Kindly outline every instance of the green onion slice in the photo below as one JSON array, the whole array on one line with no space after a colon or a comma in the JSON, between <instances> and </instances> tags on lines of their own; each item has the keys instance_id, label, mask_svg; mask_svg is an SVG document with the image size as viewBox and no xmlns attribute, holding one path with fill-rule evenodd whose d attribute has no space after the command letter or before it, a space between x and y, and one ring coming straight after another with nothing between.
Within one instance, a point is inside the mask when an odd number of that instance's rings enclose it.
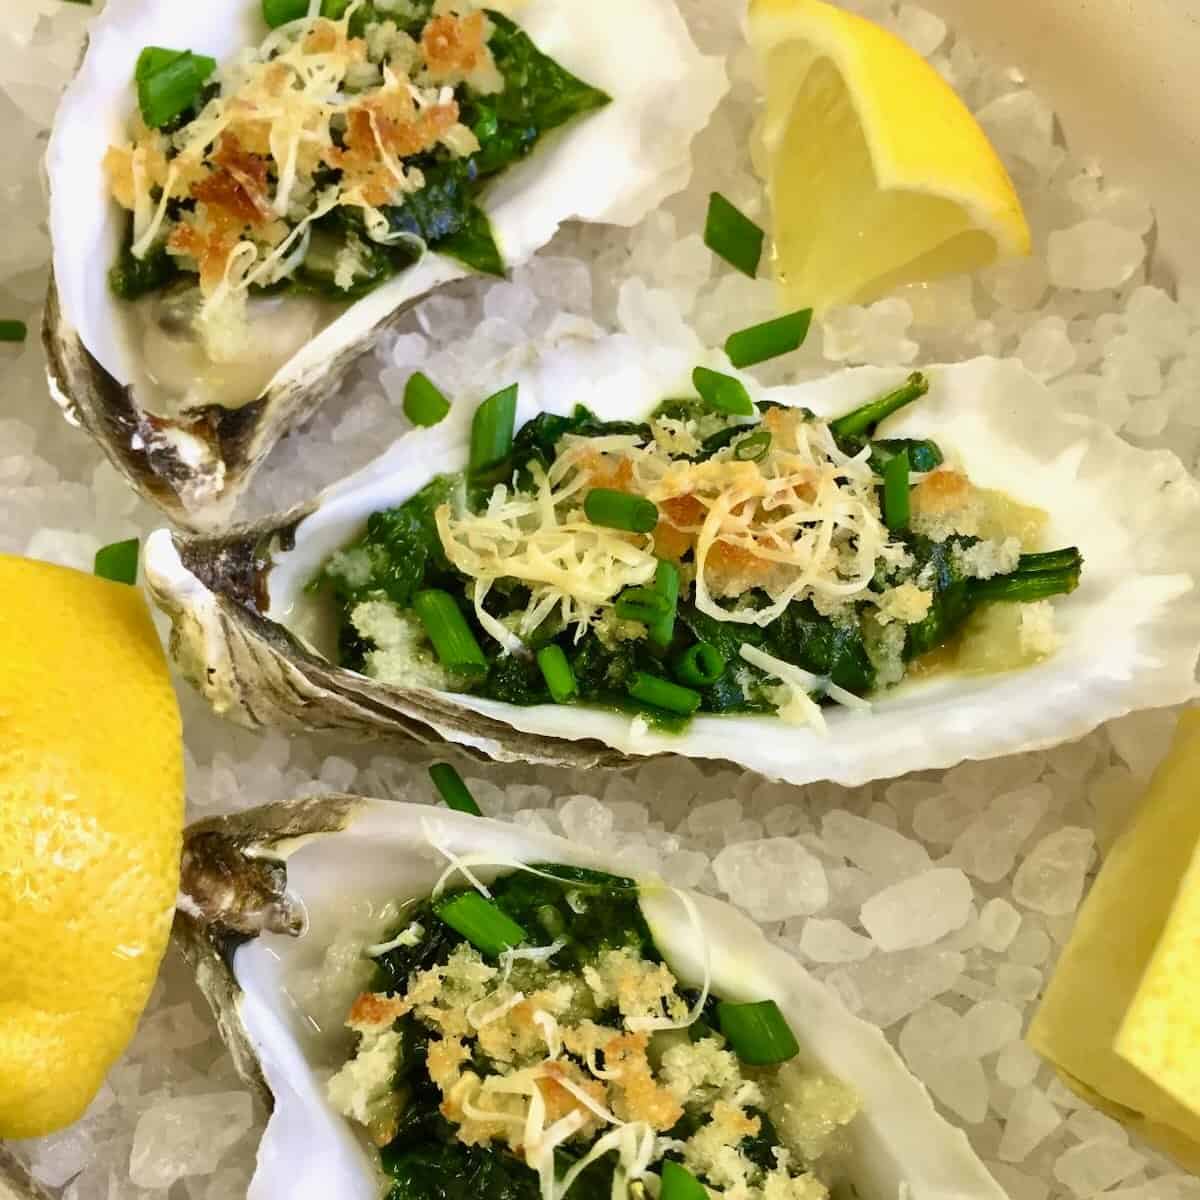
<instances>
[{"instance_id":1,"label":"green onion slice","mask_svg":"<svg viewBox=\"0 0 1200 1200\"><path fill-rule=\"evenodd\" d=\"M668 597L654 587L629 587L617 597L615 608L617 616L622 619L643 622L648 625L669 615L670 607Z\"/></svg>"},{"instance_id":2,"label":"green onion slice","mask_svg":"<svg viewBox=\"0 0 1200 1200\"><path fill-rule=\"evenodd\" d=\"M671 1159L664 1159L661 1168L661 1186L658 1200L708 1200L708 1192L702 1183L683 1166Z\"/></svg>"},{"instance_id":3,"label":"green onion slice","mask_svg":"<svg viewBox=\"0 0 1200 1200\"><path fill-rule=\"evenodd\" d=\"M699 708L702 698L699 693L689 688L680 686L668 680L639 671L634 673L633 680L628 686L629 695L644 705L679 715L690 716Z\"/></svg>"},{"instance_id":4,"label":"green onion slice","mask_svg":"<svg viewBox=\"0 0 1200 1200\"><path fill-rule=\"evenodd\" d=\"M675 564L664 560L660 560L655 574L654 589L666 600L667 608L659 617L647 622L647 633L650 643L664 650L671 642L674 632L680 586L679 571Z\"/></svg>"},{"instance_id":5,"label":"green onion slice","mask_svg":"<svg viewBox=\"0 0 1200 1200\"><path fill-rule=\"evenodd\" d=\"M157 128L167 125L193 104L207 79L216 69L216 59L186 51L177 51L151 46L142 51L135 69L135 78L141 115L147 126Z\"/></svg>"},{"instance_id":6,"label":"green onion slice","mask_svg":"<svg viewBox=\"0 0 1200 1200\"><path fill-rule=\"evenodd\" d=\"M480 405L473 418L470 443L469 474L475 477L501 466L511 453L514 432L518 385L513 384L485 399Z\"/></svg>"},{"instance_id":7,"label":"green onion slice","mask_svg":"<svg viewBox=\"0 0 1200 1200\"><path fill-rule=\"evenodd\" d=\"M740 439L735 443L733 454L735 460L742 461L761 462L770 451L772 443L772 434L765 430L759 430Z\"/></svg>"},{"instance_id":8,"label":"green onion slice","mask_svg":"<svg viewBox=\"0 0 1200 1200\"><path fill-rule=\"evenodd\" d=\"M26 340L28 333L26 323L19 320L0 320L0 342L11 343L20 343Z\"/></svg>"},{"instance_id":9,"label":"green onion slice","mask_svg":"<svg viewBox=\"0 0 1200 1200\"><path fill-rule=\"evenodd\" d=\"M716 1006L720 1029L739 1058L750 1065L770 1065L786 1061L798 1055L799 1046L791 1029L776 1003L772 1000L744 1003L721 1002Z\"/></svg>"},{"instance_id":10,"label":"green onion slice","mask_svg":"<svg viewBox=\"0 0 1200 1200\"><path fill-rule=\"evenodd\" d=\"M656 528L659 518L658 509L651 500L613 489L603 488L592 488L583 501L585 513L590 523L629 532L650 533Z\"/></svg>"},{"instance_id":11,"label":"green onion slice","mask_svg":"<svg viewBox=\"0 0 1200 1200\"><path fill-rule=\"evenodd\" d=\"M725 342L725 351L734 367L741 368L757 364L798 349L806 339L811 323L813 312L812 308L802 310L741 330L730 335Z\"/></svg>"},{"instance_id":12,"label":"green onion slice","mask_svg":"<svg viewBox=\"0 0 1200 1200\"><path fill-rule=\"evenodd\" d=\"M482 812L466 784L454 766L448 763L438 763L429 767L429 775L437 790L450 809L476 816L483 816Z\"/></svg>"},{"instance_id":13,"label":"green onion slice","mask_svg":"<svg viewBox=\"0 0 1200 1200\"><path fill-rule=\"evenodd\" d=\"M104 546L96 552L94 563L94 575L115 582L134 586L137 580L139 551L139 540L135 538Z\"/></svg>"},{"instance_id":14,"label":"green onion slice","mask_svg":"<svg viewBox=\"0 0 1200 1200\"><path fill-rule=\"evenodd\" d=\"M475 891L461 893L435 906L436 915L486 956L495 958L506 950L519 946L527 938L524 929L498 907Z\"/></svg>"},{"instance_id":15,"label":"green onion slice","mask_svg":"<svg viewBox=\"0 0 1200 1200\"><path fill-rule=\"evenodd\" d=\"M901 452L890 459L885 466L883 476L883 516L888 529L895 532L902 531L908 528L910 521L910 470L907 452Z\"/></svg>"},{"instance_id":16,"label":"green onion slice","mask_svg":"<svg viewBox=\"0 0 1200 1200\"><path fill-rule=\"evenodd\" d=\"M536 661L553 699L557 703L566 704L578 695L577 681L570 663L561 647L554 643L550 643L537 652Z\"/></svg>"},{"instance_id":17,"label":"green onion slice","mask_svg":"<svg viewBox=\"0 0 1200 1200\"><path fill-rule=\"evenodd\" d=\"M412 424L418 426L432 426L441 422L450 411L450 402L424 372L417 371L412 374L406 383L403 398L403 411Z\"/></svg>"},{"instance_id":18,"label":"green onion slice","mask_svg":"<svg viewBox=\"0 0 1200 1200\"><path fill-rule=\"evenodd\" d=\"M713 191L710 196L703 241L711 250L751 279L756 276L763 249L764 231L742 213L721 194Z\"/></svg>"},{"instance_id":19,"label":"green onion slice","mask_svg":"<svg viewBox=\"0 0 1200 1200\"><path fill-rule=\"evenodd\" d=\"M748 391L743 383L734 377L703 367L696 367L693 372L693 383L700 396L710 408L733 415L752 416L756 411Z\"/></svg>"},{"instance_id":20,"label":"green onion slice","mask_svg":"<svg viewBox=\"0 0 1200 1200\"><path fill-rule=\"evenodd\" d=\"M447 669L476 677L487 674L488 662L461 610L451 595L443 590L428 589L415 593L413 607L433 645L440 661Z\"/></svg>"},{"instance_id":21,"label":"green onion slice","mask_svg":"<svg viewBox=\"0 0 1200 1200\"><path fill-rule=\"evenodd\" d=\"M707 642L700 642L679 654L672 662L672 669L679 683L692 687L709 687L720 678L724 671L726 664L725 656L713 645Z\"/></svg>"}]
</instances>

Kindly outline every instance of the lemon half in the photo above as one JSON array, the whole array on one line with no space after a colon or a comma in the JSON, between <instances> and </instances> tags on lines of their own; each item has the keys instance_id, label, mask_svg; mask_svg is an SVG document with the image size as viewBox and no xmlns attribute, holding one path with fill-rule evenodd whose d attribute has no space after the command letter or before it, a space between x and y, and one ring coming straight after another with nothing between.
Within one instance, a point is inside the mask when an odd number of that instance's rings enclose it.
<instances>
[{"instance_id":1,"label":"lemon half","mask_svg":"<svg viewBox=\"0 0 1200 1200\"><path fill-rule=\"evenodd\" d=\"M1029 254L1030 232L1013 184L993 147L965 105L939 74L899 38L869 21L817 0L750 0L749 37L765 71L767 88L761 135L773 216L775 270L786 308L811 306L821 311L838 304L869 301L901 285L973 270L1004 256Z\"/></svg>"},{"instance_id":2,"label":"lemon half","mask_svg":"<svg viewBox=\"0 0 1200 1200\"><path fill-rule=\"evenodd\" d=\"M180 718L161 645L140 590L43 563L0 555L0 931L0 1138L42 1136L79 1118L130 1038L153 985L170 930L178 883L184 791Z\"/></svg>"}]
</instances>

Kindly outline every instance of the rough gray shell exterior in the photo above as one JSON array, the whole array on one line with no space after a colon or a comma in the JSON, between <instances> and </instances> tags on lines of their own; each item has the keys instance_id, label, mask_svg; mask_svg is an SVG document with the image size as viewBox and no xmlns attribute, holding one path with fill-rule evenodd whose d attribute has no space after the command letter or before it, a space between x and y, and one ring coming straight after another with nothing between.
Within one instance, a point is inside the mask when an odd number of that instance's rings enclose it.
<instances>
[{"instance_id":1,"label":"rough gray shell exterior","mask_svg":"<svg viewBox=\"0 0 1200 1200\"><path fill-rule=\"evenodd\" d=\"M245 1031L239 1011L240 990L230 964L236 947L266 931L297 936L303 931L303 916L287 893L287 863L271 856L272 847L291 839L342 830L358 802L357 797L336 795L304 801L269 805L240 814L195 823L185 831L180 890L181 900L171 935L193 970L239 1073L270 1111L274 1102Z\"/></svg>"},{"instance_id":2,"label":"rough gray shell exterior","mask_svg":"<svg viewBox=\"0 0 1200 1200\"><path fill-rule=\"evenodd\" d=\"M190 410L186 420L170 420L143 411L132 388L121 384L98 362L63 316L53 276L49 286L42 328L50 390L68 419L92 435L114 466L144 498L164 512L176 526L195 529L212 528L225 522L256 472L282 436L307 421L325 399L335 393L351 364L389 327L429 293L413 298L302 380L275 385L251 403L235 409L212 405ZM200 467L185 461L165 433L173 427L200 439L212 453L212 464Z\"/></svg>"},{"instance_id":3,"label":"rough gray shell exterior","mask_svg":"<svg viewBox=\"0 0 1200 1200\"><path fill-rule=\"evenodd\" d=\"M261 615L267 610L271 547L288 547L295 526L308 510L299 508L277 523L241 526L223 537L173 537L182 563L216 596L218 629L203 630L177 599L148 583L155 600L172 620L171 652L180 669L223 715L251 728L270 727L296 732L331 733L365 740L400 737L431 744L443 741L450 730L469 743L486 742L488 754L498 759L582 768L624 765L623 755L596 740L566 741L527 733L457 705L452 694L385 685L335 665L310 650L282 626ZM215 634L228 663L222 672L200 645Z\"/></svg>"}]
</instances>

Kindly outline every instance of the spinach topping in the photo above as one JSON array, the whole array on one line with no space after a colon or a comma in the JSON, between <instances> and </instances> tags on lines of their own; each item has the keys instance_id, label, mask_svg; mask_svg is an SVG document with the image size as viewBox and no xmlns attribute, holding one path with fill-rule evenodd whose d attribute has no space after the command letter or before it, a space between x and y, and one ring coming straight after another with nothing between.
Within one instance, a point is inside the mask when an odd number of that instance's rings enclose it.
<instances>
[{"instance_id":1,"label":"spinach topping","mask_svg":"<svg viewBox=\"0 0 1200 1200\"><path fill-rule=\"evenodd\" d=\"M468 157L454 157L444 146L406 158L403 165L420 170L426 183L399 203L379 208L392 235L409 235L385 244L370 238L358 209L339 205L311 224L311 247L293 276L281 282L281 289L310 292L338 300L358 299L419 259L421 245L449 256L480 273L502 277L507 266L480 201L490 180L530 154L544 136L575 118L611 103L609 95L576 77L541 50L517 24L501 13L485 10L493 29L488 44L505 87L495 95L480 94L464 83L455 88L461 122L475 133L480 148ZM139 261L132 254L133 234L131 220L116 264L109 273L114 294L128 301L165 288L185 274L161 242ZM406 7L407 16L381 11L367 2L351 18L350 33L357 38L384 21L396 21L401 31L418 40L433 14L433 0L419 0ZM218 90L210 84L163 131L172 133L194 120ZM348 247L353 248L358 265L351 283L334 279L338 255ZM196 208L195 199L171 200L167 215L174 220ZM316 181L323 186L336 181L339 172L325 168ZM326 17L340 18L346 5L337 2L324 8Z\"/></svg>"},{"instance_id":2,"label":"spinach topping","mask_svg":"<svg viewBox=\"0 0 1200 1200\"><path fill-rule=\"evenodd\" d=\"M401 1018L394 1027L401 1033L401 1056L394 1084L406 1097L395 1136L381 1151L382 1166L391 1183L386 1200L540 1200L537 1174L505 1148L497 1145L468 1146L457 1140L455 1127L441 1113L442 1094L429 1077L425 1064L430 1032L411 1015ZM528 931L532 943L561 940L566 944L548 961L556 969L577 973L610 949L633 948L647 961L662 961L638 903L638 889L634 880L584 868L542 863L531 865L540 875L517 871L490 884L494 905ZM405 908L404 922L419 921L425 933L413 947L396 947L379 958L375 990L404 993L413 974L445 963L463 938L437 919L435 910L445 897L436 902L427 899ZM748 1112L760 1120L760 1132L743 1140L739 1147L755 1165L768 1172L774 1168L780 1139L767 1113L753 1108ZM616 1163L605 1155L583 1171L571 1188L571 1200L609 1200ZM696 1132L707 1118L703 1110L690 1106L667 1136L684 1140ZM705 1010L711 1018L692 1027L693 1036L715 1036L717 996L711 996ZM564 1174L583 1154L573 1146L556 1151L557 1173ZM598 1022L620 1024L615 1010L597 1015ZM491 1069L485 1059L473 1062L471 1068L485 1074ZM695 994L684 993L690 1004Z\"/></svg>"},{"instance_id":3,"label":"spinach topping","mask_svg":"<svg viewBox=\"0 0 1200 1200\"><path fill-rule=\"evenodd\" d=\"M471 486L458 476L438 477L404 504L370 517L364 536L344 553L360 556L359 569L347 572L344 555L335 556L311 586L331 590L342 630L343 665L362 670L366 651L350 623L357 602L383 596L405 610L418 589L437 588L453 596L488 662L485 676L460 685L487 698L522 706L554 702L535 654L549 645L558 647L575 683L564 701L639 713L665 729L681 728L694 707L705 713L772 713L781 703L778 680L742 659L741 647L749 645L857 696L867 696L902 673L906 664L953 641L979 606L996 602L1031 601L1071 591L1078 582L1082 559L1075 548L1021 558L1015 570L988 578L973 578L963 560L979 539L959 534L928 536L917 529L892 529L888 538L907 552L880 563L865 593L831 613L820 612L811 599L796 598L766 626L721 620L698 609L686 591L667 600L652 586L627 589L616 601L614 622L579 630L553 613L526 639L528 654L506 654L480 622L472 601L474 582L446 559L432 515L440 503L480 511L496 480L510 481L515 490L532 491L537 467L548 472L568 435L584 438L629 434L645 445L654 439L654 422L683 422L696 439L670 457L700 463L721 452L737 461L755 461L769 450L773 434L760 421L776 405L760 404L753 419L714 412L694 397L665 400L647 422L602 421L582 405L566 415L541 412L514 434L508 455L484 485ZM901 388L828 426L843 454L867 454L877 475L899 456L906 456L911 470L925 473L942 464L942 449L928 439L874 439L877 421L923 394L928 384L916 375ZM924 618L885 629L876 602L883 592L911 582L930 598ZM485 614L502 622L526 613L531 590L516 578L494 581L484 603ZM698 645L725 662L714 680L680 677L678 663ZM653 689L679 695L689 703L670 713L649 698ZM753 586L735 600L761 610L771 602L767 592ZM657 603L670 610L662 637L649 636ZM693 560L690 548L678 560L681 571ZM802 421L816 420L801 409Z\"/></svg>"}]
</instances>

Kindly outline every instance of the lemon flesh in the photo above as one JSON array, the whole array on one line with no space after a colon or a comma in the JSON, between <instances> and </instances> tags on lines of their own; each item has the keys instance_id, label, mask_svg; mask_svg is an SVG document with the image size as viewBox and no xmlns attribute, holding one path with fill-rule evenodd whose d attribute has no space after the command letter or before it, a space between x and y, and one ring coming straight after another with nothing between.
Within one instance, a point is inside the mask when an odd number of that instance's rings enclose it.
<instances>
[{"instance_id":1,"label":"lemon flesh","mask_svg":"<svg viewBox=\"0 0 1200 1200\"><path fill-rule=\"evenodd\" d=\"M131 1036L154 982L169 934L178 883L184 792L180 719L163 652L140 590L48 564L0 555L0 895L0 1138L39 1136L79 1118Z\"/></svg>"},{"instance_id":2,"label":"lemon flesh","mask_svg":"<svg viewBox=\"0 0 1200 1200\"><path fill-rule=\"evenodd\" d=\"M1012 182L990 142L961 100L935 70L901 40L872 22L817 0L751 0L749 37L766 74L766 101L761 137L774 225L774 265L784 308L811 306L821 311L838 304L869 301L901 285L977 269L1002 256L1029 254L1031 235Z\"/></svg>"},{"instance_id":3,"label":"lemon flesh","mask_svg":"<svg viewBox=\"0 0 1200 1200\"><path fill-rule=\"evenodd\" d=\"M1066 1082L1087 1099L1165 1149L1192 1170L1200 1170L1200 1004L1200 804L1196 804L1200 767L1200 709L1183 714L1173 749L1156 774L1129 828L1113 846L1083 908L1027 1036L1031 1045L1055 1065Z\"/></svg>"}]
</instances>

